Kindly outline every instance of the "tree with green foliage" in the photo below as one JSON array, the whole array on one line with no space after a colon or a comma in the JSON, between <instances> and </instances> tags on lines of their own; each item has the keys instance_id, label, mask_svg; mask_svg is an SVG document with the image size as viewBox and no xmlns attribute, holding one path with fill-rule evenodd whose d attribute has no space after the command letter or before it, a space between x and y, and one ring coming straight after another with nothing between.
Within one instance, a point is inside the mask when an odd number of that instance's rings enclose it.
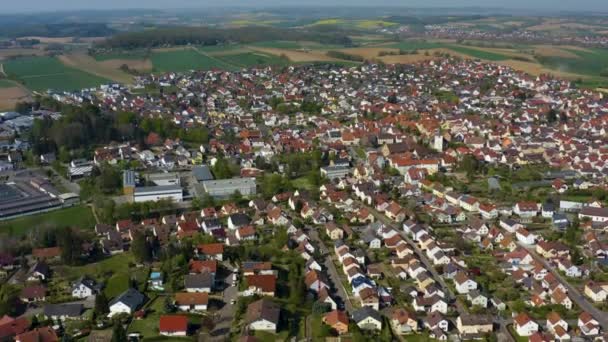
<instances>
[{"instance_id":1,"label":"tree with green foliage","mask_svg":"<svg viewBox=\"0 0 608 342\"><path fill-rule=\"evenodd\" d=\"M142 263L146 262L150 262L152 258L152 253L151 248L146 236L143 232L136 232L134 235L133 240L130 247L132 255L137 262Z\"/></svg>"},{"instance_id":2,"label":"tree with green foliage","mask_svg":"<svg viewBox=\"0 0 608 342\"><path fill-rule=\"evenodd\" d=\"M78 234L71 228L66 228L60 230L57 235L58 235L58 244L61 248L61 257L63 262L68 265L76 265L80 260L81 253L82 249L82 240Z\"/></svg>"},{"instance_id":3,"label":"tree with green foliage","mask_svg":"<svg viewBox=\"0 0 608 342\"><path fill-rule=\"evenodd\" d=\"M231 165L229 161L220 155L211 169L216 180L217 179L228 179L234 177L235 174L234 169L235 167Z\"/></svg>"},{"instance_id":4,"label":"tree with green foliage","mask_svg":"<svg viewBox=\"0 0 608 342\"><path fill-rule=\"evenodd\" d=\"M123 342L127 341L127 333L123 326L124 325L118 320L114 322L114 325L112 337L111 341L114 342Z\"/></svg>"},{"instance_id":5,"label":"tree with green foliage","mask_svg":"<svg viewBox=\"0 0 608 342\"><path fill-rule=\"evenodd\" d=\"M95 296L95 303L94 310L95 316L100 317L105 317L109 312L109 304L107 298L102 290L101 292Z\"/></svg>"},{"instance_id":6,"label":"tree with green foliage","mask_svg":"<svg viewBox=\"0 0 608 342\"><path fill-rule=\"evenodd\" d=\"M20 291L18 287L10 284L5 284L0 287L0 316L7 315L13 316L17 314L19 299L19 295Z\"/></svg>"},{"instance_id":7,"label":"tree with green foliage","mask_svg":"<svg viewBox=\"0 0 608 342\"><path fill-rule=\"evenodd\" d=\"M547 112L546 117L547 122L551 124L556 122L558 119L558 114L556 110L552 108Z\"/></svg>"}]
</instances>

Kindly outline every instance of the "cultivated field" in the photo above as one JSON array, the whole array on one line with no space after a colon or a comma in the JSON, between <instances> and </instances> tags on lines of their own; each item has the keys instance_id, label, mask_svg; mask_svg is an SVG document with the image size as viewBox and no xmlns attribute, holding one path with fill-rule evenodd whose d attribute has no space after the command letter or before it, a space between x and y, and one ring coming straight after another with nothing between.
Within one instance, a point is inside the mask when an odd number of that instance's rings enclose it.
<instances>
[{"instance_id":1,"label":"cultivated field","mask_svg":"<svg viewBox=\"0 0 608 342\"><path fill-rule=\"evenodd\" d=\"M61 62L66 65L103 78L110 79L117 82L124 83L130 83L132 80L132 76L124 72L119 69L122 64L120 60L116 60L101 62L96 61L94 58L84 53L75 53L73 54L62 55L58 57Z\"/></svg>"},{"instance_id":2,"label":"cultivated field","mask_svg":"<svg viewBox=\"0 0 608 342\"><path fill-rule=\"evenodd\" d=\"M23 56L42 56L46 54L46 52L40 49L13 48L15 49L0 49L0 61L3 60L7 60L11 58Z\"/></svg>"},{"instance_id":3,"label":"cultivated field","mask_svg":"<svg viewBox=\"0 0 608 342\"><path fill-rule=\"evenodd\" d=\"M183 50L178 50L162 52L153 52L151 58L154 67L154 71L163 72L171 72L169 71L181 72L191 70L229 69L230 70L235 67L214 57L206 55L194 49L181 49Z\"/></svg>"},{"instance_id":4,"label":"cultivated field","mask_svg":"<svg viewBox=\"0 0 608 342\"><path fill-rule=\"evenodd\" d=\"M28 57L9 61L3 64L5 73L20 79L27 88L36 91L45 91L49 89L60 90L73 90L93 87L110 82L110 80L64 65L58 58L52 57Z\"/></svg>"},{"instance_id":5,"label":"cultivated field","mask_svg":"<svg viewBox=\"0 0 608 342\"><path fill-rule=\"evenodd\" d=\"M285 55L290 61L298 63L299 62L335 61L341 61L339 60L325 55L325 51L317 51L313 50L309 51L302 51L286 49L270 48L264 48L252 46L251 49L257 51L277 56Z\"/></svg>"},{"instance_id":6,"label":"cultivated field","mask_svg":"<svg viewBox=\"0 0 608 342\"><path fill-rule=\"evenodd\" d=\"M31 99L29 92L21 86L12 81L0 79L0 110L12 110L17 102L26 101Z\"/></svg>"}]
</instances>

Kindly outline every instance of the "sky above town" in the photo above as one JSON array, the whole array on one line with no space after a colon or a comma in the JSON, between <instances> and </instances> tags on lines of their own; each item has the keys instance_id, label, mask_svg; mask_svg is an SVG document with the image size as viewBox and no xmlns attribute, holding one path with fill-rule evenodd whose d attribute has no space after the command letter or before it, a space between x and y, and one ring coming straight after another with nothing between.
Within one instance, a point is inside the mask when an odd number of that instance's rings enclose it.
<instances>
[{"instance_id":1,"label":"sky above town","mask_svg":"<svg viewBox=\"0 0 608 342\"><path fill-rule=\"evenodd\" d=\"M12 12L57 11L91 9L120 9L141 8L164 9L195 8L203 8L207 6L231 6L254 7L300 6L304 5L317 6L390 6L417 7L474 7L520 9L539 9L573 11L608 11L608 0L580 0L576 1L562 0L512 0L508 1L500 0L377 0L373 1L365 0L224 0L220 1L214 0L92 0L85 1L79 0L23 0L17 1L3 0L3 11Z\"/></svg>"}]
</instances>

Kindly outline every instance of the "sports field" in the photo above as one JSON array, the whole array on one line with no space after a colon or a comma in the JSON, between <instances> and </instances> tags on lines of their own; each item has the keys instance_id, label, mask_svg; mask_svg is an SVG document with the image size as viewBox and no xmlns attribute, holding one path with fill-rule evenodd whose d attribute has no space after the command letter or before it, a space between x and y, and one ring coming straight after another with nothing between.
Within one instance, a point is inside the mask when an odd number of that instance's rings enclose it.
<instances>
[{"instance_id":1,"label":"sports field","mask_svg":"<svg viewBox=\"0 0 608 342\"><path fill-rule=\"evenodd\" d=\"M76 90L86 88L95 87L105 83L110 83L110 80L67 66L54 57L27 57L8 61L4 63L4 70L7 75L13 76L21 80L26 87L35 91L45 91L49 89L60 90Z\"/></svg>"},{"instance_id":2,"label":"sports field","mask_svg":"<svg viewBox=\"0 0 608 342\"><path fill-rule=\"evenodd\" d=\"M66 227L72 227L82 229L93 229L95 224L95 220L90 208L85 206L77 206L69 208L56 210L46 213L28 216L6 221L0 221L0 233L6 233L13 236L21 236L26 234L31 230L36 228L55 227L59 228Z\"/></svg>"}]
</instances>

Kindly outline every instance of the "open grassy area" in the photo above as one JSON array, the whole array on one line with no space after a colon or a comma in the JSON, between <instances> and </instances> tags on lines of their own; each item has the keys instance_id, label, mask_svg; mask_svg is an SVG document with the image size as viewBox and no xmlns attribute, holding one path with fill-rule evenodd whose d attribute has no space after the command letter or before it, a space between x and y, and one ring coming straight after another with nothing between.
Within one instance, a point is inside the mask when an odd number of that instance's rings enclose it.
<instances>
[{"instance_id":1,"label":"open grassy area","mask_svg":"<svg viewBox=\"0 0 608 342\"><path fill-rule=\"evenodd\" d=\"M21 236L33 229L45 227L73 227L83 229L93 229L95 224L95 220L90 208L85 206L77 206L69 208L57 210L45 213L18 218L11 220L0 222L0 232L9 234L15 236Z\"/></svg>"},{"instance_id":2,"label":"open grassy area","mask_svg":"<svg viewBox=\"0 0 608 342\"><path fill-rule=\"evenodd\" d=\"M57 275L63 277L71 282L83 275L87 275L101 282L105 282L104 293L108 298L112 298L118 295L127 289L132 285L132 281L135 281L139 290L144 291L149 273L149 267L138 267L134 266L134 261L131 253L125 252L104 259L98 262L76 267L62 266L58 267L56 271Z\"/></svg>"},{"instance_id":3,"label":"open grassy area","mask_svg":"<svg viewBox=\"0 0 608 342\"><path fill-rule=\"evenodd\" d=\"M84 88L96 87L102 84L111 82L109 80L65 65L55 57L26 57L9 61L4 64L4 69L7 74L15 77L21 80L27 88L37 91L45 91L49 89L60 90L78 90Z\"/></svg>"},{"instance_id":4,"label":"open grassy area","mask_svg":"<svg viewBox=\"0 0 608 342\"><path fill-rule=\"evenodd\" d=\"M151 55L151 59L154 66L154 70L160 72L168 72L172 71L177 72L182 72L190 70L209 70L214 68L231 70L235 67L216 58L204 55L192 49L185 49L183 50L169 51L159 52L155 52Z\"/></svg>"}]
</instances>

